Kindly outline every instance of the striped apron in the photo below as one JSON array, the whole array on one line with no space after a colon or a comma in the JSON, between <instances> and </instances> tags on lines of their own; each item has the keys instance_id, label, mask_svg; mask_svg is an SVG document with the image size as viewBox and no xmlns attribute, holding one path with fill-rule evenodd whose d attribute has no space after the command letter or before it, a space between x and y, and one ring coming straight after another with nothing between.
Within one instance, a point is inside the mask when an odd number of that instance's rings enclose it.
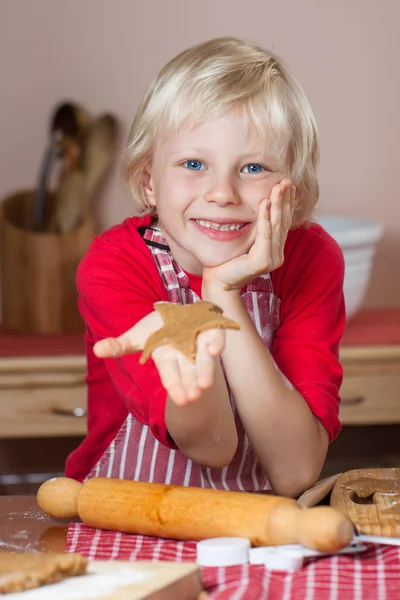
<instances>
[{"instance_id":1,"label":"striped apron","mask_svg":"<svg viewBox=\"0 0 400 600\"><path fill-rule=\"evenodd\" d=\"M112 442L85 480L100 476L132 480L240 491L257 491L270 490L271 487L251 447L235 406L234 399L230 393L238 435L238 446L233 459L229 465L221 469L204 467L193 462L177 449L170 449L159 442L153 435L149 427L141 423L129 414ZM253 322L266 347L271 350L275 330L279 327L280 309L280 300L274 295L270 275L266 274L250 282L242 294L242 299ZM174 259L160 230L147 227L142 236L149 246L171 302L185 304L197 302L201 299L190 289L188 276L178 265Z\"/></svg>"}]
</instances>

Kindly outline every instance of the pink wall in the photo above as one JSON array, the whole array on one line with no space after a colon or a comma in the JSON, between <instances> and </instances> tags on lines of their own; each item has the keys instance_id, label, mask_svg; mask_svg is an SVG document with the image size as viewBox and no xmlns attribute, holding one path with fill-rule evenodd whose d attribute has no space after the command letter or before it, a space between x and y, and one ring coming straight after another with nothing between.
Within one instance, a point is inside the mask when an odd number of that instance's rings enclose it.
<instances>
[{"instance_id":1,"label":"pink wall","mask_svg":"<svg viewBox=\"0 0 400 600\"><path fill-rule=\"evenodd\" d=\"M400 98L398 25L400 21L400 2L396 0L279 0L251 0L247 3L237 0L203 0L199 2L175 0L38 0L0 0L0 64L1 84L0 139L0 198L13 190L34 186L46 139L49 116L55 104L67 98L76 100L95 114L108 110L118 114L124 126L123 137L147 85L165 61L187 46L213 36L234 35L263 44L275 50L287 61L307 92L316 114L322 139L321 184L321 209L382 220L385 225L385 236L380 245L367 301L369 305L400 305L400 286L395 277L400 257L399 191L396 179L399 171ZM98 205L103 226L111 225L131 213L130 201L120 187L117 164L105 194Z\"/></svg>"}]
</instances>

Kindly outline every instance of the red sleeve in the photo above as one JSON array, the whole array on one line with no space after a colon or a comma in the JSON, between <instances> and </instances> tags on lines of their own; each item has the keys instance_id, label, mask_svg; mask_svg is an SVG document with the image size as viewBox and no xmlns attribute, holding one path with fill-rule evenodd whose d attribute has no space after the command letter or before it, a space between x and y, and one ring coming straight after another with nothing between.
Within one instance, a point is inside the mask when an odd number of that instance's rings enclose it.
<instances>
[{"instance_id":1,"label":"red sleeve","mask_svg":"<svg viewBox=\"0 0 400 600\"><path fill-rule=\"evenodd\" d=\"M129 219L121 225L114 227L95 239L79 267L77 274L77 282L80 310L86 325L86 338L89 347L102 338L119 336L152 311L154 303L161 300L168 301L168 296L150 252L145 243L137 232L135 224L138 219ZM154 436L162 443L170 447L176 447L168 434L165 423L165 414L166 392L161 383L157 369L151 359L144 365L139 364L140 353L116 359L103 359L116 391L130 413L141 422L149 426ZM89 348L89 352L94 374L96 369L93 361L103 360L95 357ZM91 375L89 371L88 376L89 385Z\"/></svg>"},{"instance_id":2,"label":"red sleeve","mask_svg":"<svg viewBox=\"0 0 400 600\"><path fill-rule=\"evenodd\" d=\"M273 356L279 368L306 401L328 432L331 442L341 430L338 416L340 399L339 392L342 381L342 370L339 360L339 345L345 325L345 313L343 292L344 262L342 251L335 241L318 225L313 224L290 232L285 249L285 261L281 268L272 274L272 278L275 294L281 298L281 325L276 334L273 349Z\"/></svg>"}]
</instances>

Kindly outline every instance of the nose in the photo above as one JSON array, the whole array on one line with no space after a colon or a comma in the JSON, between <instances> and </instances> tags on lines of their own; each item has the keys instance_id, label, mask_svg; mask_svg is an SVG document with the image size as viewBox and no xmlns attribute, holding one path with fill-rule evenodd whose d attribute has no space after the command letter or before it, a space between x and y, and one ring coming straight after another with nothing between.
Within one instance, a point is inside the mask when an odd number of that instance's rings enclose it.
<instances>
[{"instance_id":1,"label":"nose","mask_svg":"<svg viewBox=\"0 0 400 600\"><path fill-rule=\"evenodd\" d=\"M240 197L233 182L227 177L220 177L209 184L211 185L209 187L205 193L204 198L206 202L213 202L222 206L232 204L240 204Z\"/></svg>"}]
</instances>

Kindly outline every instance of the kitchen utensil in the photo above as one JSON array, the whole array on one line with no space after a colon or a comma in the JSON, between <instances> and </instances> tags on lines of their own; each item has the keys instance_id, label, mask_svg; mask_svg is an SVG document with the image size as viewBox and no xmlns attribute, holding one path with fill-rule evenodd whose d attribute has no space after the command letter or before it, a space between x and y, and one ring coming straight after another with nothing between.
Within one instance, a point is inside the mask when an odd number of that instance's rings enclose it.
<instances>
[{"instance_id":1,"label":"kitchen utensil","mask_svg":"<svg viewBox=\"0 0 400 600\"><path fill-rule=\"evenodd\" d=\"M354 536L352 543L357 544L361 542L368 543L383 545L400 546L400 538L396 538L384 536L367 535L363 534L358 534Z\"/></svg>"},{"instance_id":2,"label":"kitchen utensil","mask_svg":"<svg viewBox=\"0 0 400 600\"><path fill-rule=\"evenodd\" d=\"M111 161L115 148L118 127L115 119L112 115L106 114L93 121L90 125L80 168L66 172L61 180L56 200L56 205L52 222L52 229L64 233L72 231L80 224L84 216L90 209L91 201L101 179Z\"/></svg>"},{"instance_id":3,"label":"kitchen utensil","mask_svg":"<svg viewBox=\"0 0 400 600\"><path fill-rule=\"evenodd\" d=\"M118 134L118 123L112 114L105 114L93 121L89 130L87 143L83 159L83 167L86 173L84 210L89 205L95 192L101 178L111 161L115 151Z\"/></svg>"},{"instance_id":4,"label":"kitchen utensil","mask_svg":"<svg viewBox=\"0 0 400 600\"><path fill-rule=\"evenodd\" d=\"M33 210L33 227L36 231L45 229L46 211L46 198L51 176L57 159L64 156L69 169L74 168L79 160L81 152L81 147L83 143L83 133L87 125L87 118L82 110L72 103L64 103L56 107L51 120L50 133L50 142L45 154L37 188Z\"/></svg>"},{"instance_id":5,"label":"kitchen utensil","mask_svg":"<svg viewBox=\"0 0 400 600\"><path fill-rule=\"evenodd\" d=\"M318 504L322 500L326 497L333 488L336 481L340 477L341 473L328 477L317 482L310 488L298 497L297 502L301 508L309 508Z\"/></svg>"},{"instance_id":6,"label":"kitchen utensil","mask_svg":"<svg viewBox=\"0 0 400 600\"><path fill-rule=\"evenodd\" d=\"M343 473L335 483L331 496L331 505L348 515L361 534L392 537L400 537L400 468L384 468L382 469L368 469L354 470Z\"/></svg>"},{"instance_id":7,"label":"kitchen utensil","mask_svg":"<svg viewBox=\"0 0 400 600\"><path fill-rule=\"evenodd\" d=\"M319 551L310 549L298 544L252 548L249 550L249 560L250 564L264 564L266 558L272 551L284 554L288 552L297 552L304 558L316 558L340 554L354 554L362 552L369 548L364 544L358 543L356 544L351 544L333 553Z\"/></svg>"},{"instance_id":8,"label":"kitchen utensil","mask_svg":"<svg viewBox=\"0 0 400 600\"><path fill-rule=\"evenodd\" d=\"M71 518L77 516L89 527L183 540L199 540L216 537L247 537L254 546L275 545L293 543L300 543L305 546L322 551L335 551L348 545L353 536L354 528L350 520L342 513L328 506L321 506L302 510L295 500L285 497L250 494L236 492L123 480L99 477L90 479L79 488L76 481L65 478L53 479L42 484L37 495L38 504L45 513L58 518L66 514Z\"/></svg>"},{"instance_id":9,"label":"kitchen utensil","mask_svg":"<svg viewBox=\"0 0 400 600\"><path fill-rule=\"evenodd\" d=\"M55 205L51 220L50 230L65 234L73 231L78 227L82 220L81 214L85 191L85 172L81 169L74 169L65 173L60 181L55 202Z\"/></svg>"}]
</instances>

